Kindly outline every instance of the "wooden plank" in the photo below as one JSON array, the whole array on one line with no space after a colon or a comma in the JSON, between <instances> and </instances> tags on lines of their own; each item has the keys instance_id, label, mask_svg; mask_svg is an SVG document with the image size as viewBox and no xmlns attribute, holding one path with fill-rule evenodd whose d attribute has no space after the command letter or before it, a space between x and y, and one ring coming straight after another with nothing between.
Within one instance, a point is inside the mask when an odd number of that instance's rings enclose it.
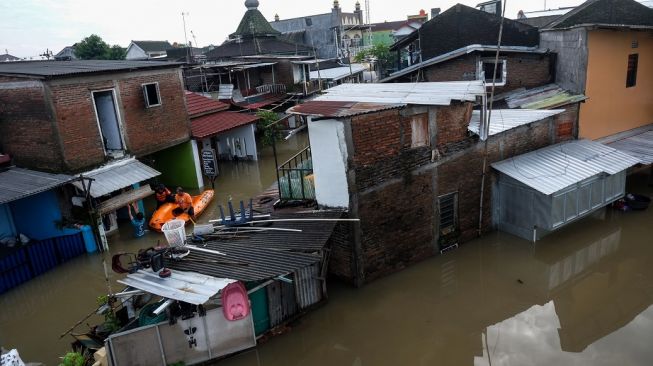
<instances>
[{"instance_id":1,"label":"wooden plank","mask_svg":"<svg viewBox=\"0 0 653 366\"><path fill-rule=\"evenodd\" d=\"M135 189L117 196L111 198L102 202L98 208L98 212L102 215L116 210L125 206L132 202L138 201L155 193L148 184Z\"/></svg>"}]
</instances>

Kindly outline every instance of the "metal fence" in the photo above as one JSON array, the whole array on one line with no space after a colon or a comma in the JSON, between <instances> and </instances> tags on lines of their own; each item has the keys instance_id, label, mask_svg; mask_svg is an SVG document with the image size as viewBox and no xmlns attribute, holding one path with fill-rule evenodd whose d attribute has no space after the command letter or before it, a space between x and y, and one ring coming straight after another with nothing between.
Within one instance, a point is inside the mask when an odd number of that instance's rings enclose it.
<instances>
[{"instance_id":1,"label":"metal fence","mask_svg":"<svg viewBox=\"0 0 653 366\"><path fill-rule=\"evenodd\" d=\"M245 319L234 321L228 321L224 316L221 308L210 309L203 318L198 316L184 320L178 320L173 326L165 322L111 335L107 340L107 346L110 364L114 366L132 365L149 366L167 365L182 362L187 365L200 363L256 346L256 342L251 312Z\"/></svg>"},{"instance_id":2,"label":"metal fence","mask_svg":"<svg viewBox=\"0 0 653 366\"><path fill-rule=\"evenodd\" d=\"M280 199L285 201L294 200L315 200L315 194L311 150L309 146L292 157L278 167L279 175L279 181Z\"/></svg>"}]
</instances>

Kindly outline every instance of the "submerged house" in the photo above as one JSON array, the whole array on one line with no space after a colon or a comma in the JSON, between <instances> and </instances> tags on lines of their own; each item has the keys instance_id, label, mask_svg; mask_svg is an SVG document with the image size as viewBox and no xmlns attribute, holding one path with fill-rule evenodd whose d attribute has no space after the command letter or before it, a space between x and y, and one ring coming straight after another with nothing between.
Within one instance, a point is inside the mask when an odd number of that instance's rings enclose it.
<instances>
[{"instance_id":1,"label":"submerged house","mask_svg":"<svg viewBox=\"0 0 653 366\"><path fill-rule=\"evenodd\" d=\"M180 65L167 62L89 60L85 61L44 61L8 63L0 65L0 101L5 107L0 113L0 141L6 153L11 155L16 166L36 170L95 178L90 188L91 198L98 206L104 217L101 227L107 231L115 230L121 207L152 194L150 188L141 184L163 173L166 184L195 188L203 186L194 141L190 140L190 124L185 104ZM84 202L84 187L80 183L77 195Z\"/></svg>"},{"instance_id":2,"label":"submerged house","mask_svg":"<svg viewBox=\"0 0 653 366\"><path fill-rule=\"evenodd\" d=\"M218 158L226 160L242 159L247 160L258 160L257 148L255 134L255 125L259 118L252 114L229 111L229 104L191 92L186 92L186 101L191 122L191 131L193 139L198 140L198 147L201 151L212 150Z\"/></svg>"},{"instance_id":3,"label":"submerged house","mask_svg":"<svg viewBox=\"0 0 653 366\"><path fill-rule=\"evenodd\" d=\"M299 69L294 62L313 58L314 52L313 48L282 37L281 33L272 28L258 8L259 4L258 0L249 0L244 3L247 9L236 31L222 44L207 52L203 65L185 69L186 86L188 90L206 93L216 93L221 88L232 87L227 99L232 99L239 104L257 103L264 99L283 97L288 93L304 92L308 81L309 93L303 93L308 95L316 91L317 87L311 87L310 80L303 78Z\"/></svg>"},{"instance_id":4,"label":"submerged house","mask_svg":"<svg viewBox=\"0 0 653 366\"><path fill-rule=\"evenodd\" d=\"M484 99L485 87L482 81L465 82L389 84L346 84L327 90L325 95L292 108L287 112L310 117L308 124L312 168L310 173L315 189L315 198L319 206L347 208L349 217L361 219L350 235L350 241L344 240L332 250L331 271L335 275L359 285L405 267L493 229L492 198L494 174L488 170L482 191L483 157L487 154L488 164L574 138L575 119L569 119L565 110L493 110L488 131L480 131L481 112L472 109ZM489 148L485 151L478 135L487 136Z\"/></svg>"},{"instance_id":5,"label":"submerged house","mask_svg":"<svg viewBox=\"0 0 653 366\"><path fill-rule=\"evenodd\" d=\"M13 167L0 168L0 184L3 188L0 194L0 294L5 292L83 253L97 251L96 243L89 226L70 227L65 223L70 217L70 209L72 205L70 201L71 191L67 186L79 178L70 175L49 173Z\"/></svg>"},{"instance_id":6,"label":"submerged house","mask_svg":"<svg viewBox=\"0 0 653 366\"><path fill-rule=\"evenodd\" d=\"M248 226L248 236L235 235L239 228L227 229L231 235L208 238L200 247L188 242L190 254L178 260L165 259L164 265L172 270L170 278L161 278L150 269L142 269L119 280L128 287L116 297L125 299L144 293L154 295L158 301L141 309L138 316L131 315L122 328L107 338L105 344L108 358L113 366L133 365L136 359L140 365L163 365L180 362L191 364L217 359L255 346L261 337L283 329L286 324L327 300L326 272L335 221L311 221L322 219L334 220L340 217L340 212L303 214L274 214L265 226ZM230 318L224 294L228 285L237 281L245 285L249 307L238 317Z\"/></svg>"},{"instance_id":7,"label":"submerged house","mask_svg":"<svg viewBox=\"0 0 653 366\"><path fill-rule=\"evenodd\" d=\"M570 223L585 217L623 197L625 193L626 172L628 168L640 163L640 160L600 143L588 140L575 140L551 146L495 163L491 166L498 172L493 205L494 209L493 218L499 229L513 234L534 242L545 235Z\"/></svg>"}]
</instances>

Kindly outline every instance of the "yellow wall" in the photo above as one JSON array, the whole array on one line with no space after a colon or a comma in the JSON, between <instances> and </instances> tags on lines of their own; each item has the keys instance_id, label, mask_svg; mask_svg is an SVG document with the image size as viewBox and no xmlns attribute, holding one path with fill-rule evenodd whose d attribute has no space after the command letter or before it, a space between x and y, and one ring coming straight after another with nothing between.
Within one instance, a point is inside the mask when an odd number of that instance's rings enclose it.
<instances>
[{"instance_id":1,"label":"yellow wall","mask_svg":"<svg viewBox=\"0 0 653 366\"><path fill-rule=\"evenodd\" d=\"M593 30L588 33L588 60L586 90L586 95L589 99L581 106L580 115L580 128L579 133L581 138L596 139L653 123L653 32L616 31L608 30ZM626 82L628 54L639 53L636 86L626 89ZM632 40L638 40L638 48L631 48Z\"/></svg>"}]
</instances>

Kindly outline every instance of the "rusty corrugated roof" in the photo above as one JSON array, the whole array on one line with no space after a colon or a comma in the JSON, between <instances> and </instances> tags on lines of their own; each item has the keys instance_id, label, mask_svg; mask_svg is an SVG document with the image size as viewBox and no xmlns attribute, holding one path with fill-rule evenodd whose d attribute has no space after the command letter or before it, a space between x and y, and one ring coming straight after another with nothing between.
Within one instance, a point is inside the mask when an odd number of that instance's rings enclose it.
<instances>
[{"instance_id":1,"label":"rusty corrugated roof","mask_svg":"<svg viewBox=\"0 0 653 366\"><path fill-rule=\"evenodd\" d=\"M337 118L348 117L386 110L404 107L404 104L387 104L375 103L353 102L331 101L311 101L289 108L288 113L305 115L328 118Z\"/></svg>"}]
</instances>

